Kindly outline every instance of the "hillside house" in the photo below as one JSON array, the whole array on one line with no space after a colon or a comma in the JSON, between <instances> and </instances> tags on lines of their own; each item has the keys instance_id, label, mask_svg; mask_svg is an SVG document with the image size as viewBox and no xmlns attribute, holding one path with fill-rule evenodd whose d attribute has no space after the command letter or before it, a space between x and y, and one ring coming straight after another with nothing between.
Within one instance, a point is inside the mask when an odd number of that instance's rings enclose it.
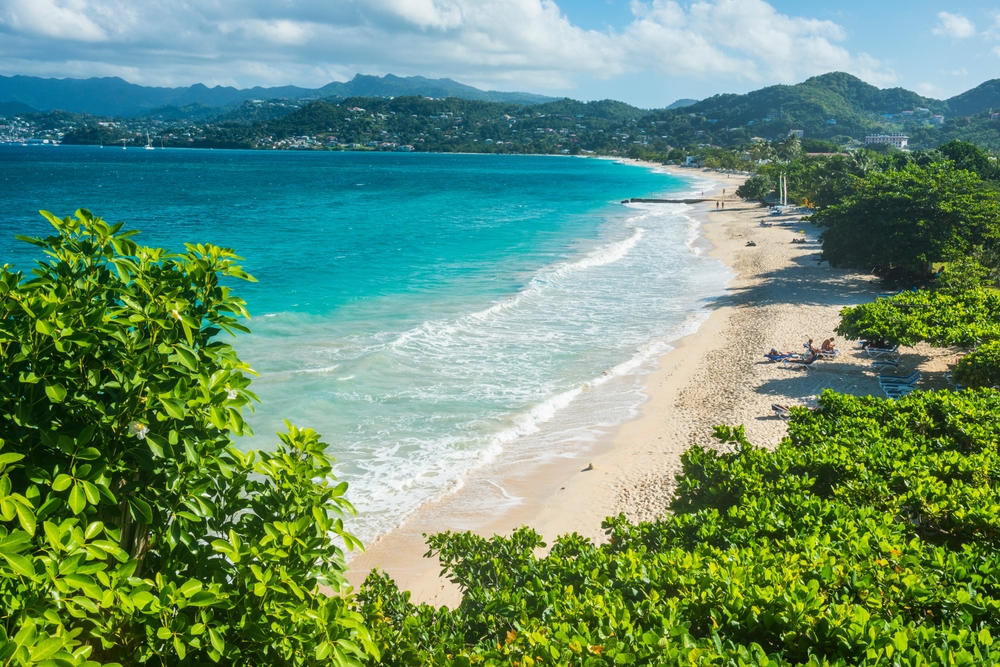
<instances>
[{"instance_id":1,"label":"hillside house","mask_svg":"<svg viewBox=\"0 0 1000 667\"><path fill-rule=\"evenodd\" d=\"M866 136L865 145L882 144L890 144L901 150L906 149L908 144L909 136L902 134L873 134Z\"/></svg>"}]
</instances>

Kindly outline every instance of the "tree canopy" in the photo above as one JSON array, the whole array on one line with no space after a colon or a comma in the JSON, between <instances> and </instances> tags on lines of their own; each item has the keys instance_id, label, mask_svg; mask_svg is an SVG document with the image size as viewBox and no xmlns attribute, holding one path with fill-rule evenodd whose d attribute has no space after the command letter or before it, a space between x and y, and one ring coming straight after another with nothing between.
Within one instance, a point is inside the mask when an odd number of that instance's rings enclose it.
<instances>
[{"instance_id":1,"label":"tree canopy","mask_svg":"<svg viewBox=\"0 0 1000 667\"><path fill-rule=\"evenodd\" d=\"M823 228L823 258L834 266L873 269L876 274L912 276L929 273L930 263L952 260L985 247L995 247L1000 236L1000 207L994 194L985 188L977 175L946 162L922 166L909 162L901 168L870 173L864 178L854 178L850 192L838 203L821 210L812 219Z\"/></svg>"}]
</instances>

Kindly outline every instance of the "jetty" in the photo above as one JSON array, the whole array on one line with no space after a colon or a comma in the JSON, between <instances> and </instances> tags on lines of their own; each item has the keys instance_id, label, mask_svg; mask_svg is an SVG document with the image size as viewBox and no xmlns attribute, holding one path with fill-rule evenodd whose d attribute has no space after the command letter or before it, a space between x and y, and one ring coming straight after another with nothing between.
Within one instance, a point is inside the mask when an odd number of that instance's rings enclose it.
<instances>
[{"instance_id":1,"label":"jetty","mask_svg":"<svg viewBox=\"0 0 1000 667\"><path fill-rule=\"evenodd\" d=\"M686 199L666 199L644 198L629 198L621 201L622 204L635 203L653 203L676 204L694 204L715 201L719 200L706 198Z\"/></svg>"}]
</instances>

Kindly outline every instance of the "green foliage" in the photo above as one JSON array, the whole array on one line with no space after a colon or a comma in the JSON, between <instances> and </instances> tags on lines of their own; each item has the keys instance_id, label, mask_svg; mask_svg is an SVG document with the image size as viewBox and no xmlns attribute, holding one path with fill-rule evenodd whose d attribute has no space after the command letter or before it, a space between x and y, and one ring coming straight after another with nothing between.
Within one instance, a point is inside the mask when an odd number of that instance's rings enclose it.
<instances>
[{"instance_id":1,"label":"green foliage","mask_svg":"<svg viewBox=\"0 0 1000 667\"><path fill-rule=\"evenodd\" d=\"M1000 340L992 340L979 347L973 352L964 356L959 362L954 372L954 381L966 387L995 387L1000 384Z\"/></svg>"},{"instance_id":2,"label":"green foliage","mask_svg":"<svg viewBox=\"0 0 1000 667\"><path fill-rule=\"evenodd\" d=\"M736 191L736 195L746 200L754 200L762 202L776 189L775 181L767 174L756 174L744 182Z\"/></svg>"},{"instance_id":3,"label":"green foliage","mask_svg":"<svg viewBox=\"0 0 1000 667\"><path fill-rule=\"evenodd\" d=\"M868 303L841 310L841 322L836 330L838 334L850 340L886 340L909 346L925 341L938 346L961 346L970 347L978 341L1000 339L1000 292L980 288L952 294L944 291L919 291L903 292L890 298L880 298Z\"/></svg>"},{"instance_id":4,"label":"green foliage","mask_svg":"<svg viewBox=\"0 0 1000 667\"><path fill-rule=\"evenodd\" d=\"M129 233L82 210L63 220L44 212L57 232L46 239L26 239L49 255L29 279L5 266L0 273L0 643L0 662L5 665L190 665L211 663L265 665L355 664L373 650L347 595L323 596L320 587L344 591L344 557L336 539L353 548L358 542L344 531L342 517L353 510L331 476L331 462L316 433L291 426L274 452L242 453L232 444L231 435L249 432L240 413L256 399L249 388L251 371L217 334L246 330L236 318L247 315L243 301L232 294L224 279L248 279L231 251L209 245L188 245L182 254L137 245Z\"/></svg>"},{"instance_id":5,"label":"green foliage","mask_svg":"<svg viewBox=\"0 0 1000 667\"><path fill-rule=\"evenodd\" d=\"M463 602L454 610L415 606L383 575L372 574L361 591L362 611L388 664L405 665L784 665L974 665L1000 663L994 639L1000 631L1000 476L998 392L961 392L917 393L897 401L823 393L818 413L794 409L787 438L773 451L751 446L739 429L719 428L718 435L732 449L728 454L696 447L686 453L673 513L654 523L632 525L620 517L606 523L610 541L599 548L577 535L561 537L546 557L535 557L541 540L529 528L488 540L463 533L431 537L431 548L463 591Z\"/></svg>"},{"instance_id":6,"label":"green foliage","mask_svg":"<svg viewBox=\"0 0 1000 667\"><path fill-rule=\"evenodd\" d=\"M984 181L995 181L1000 180L1000 167L997 163L996 158L992 158L977 146L967 142L956 140L952 140L938 147L937 150L946 158L954 163L957 168L966 170L975 173Z\"/></svg>"},{"instance_id":7,"label":"green foliage","mask_svg":"<svg viewBox=\"0 0 1000 667\"><path fill-rule=\"evenodd\" d=\"M990 269L984 266L974 257L959 257L944 267L937 280L937 288L947 293L956 295L980 287L984 287L988 285L990 277Z\"/></svg>"},{"instance_id":8,"label":"green foliage","mask_svg":"<svg viewBox=\"0 0 1000 667\"><path fill-rule=\"evenodd\" d=\"M880 275L915 276L929 273L931 263L952 260L985 247L995 247L1000 234L1000 210L996 197L984 187L977 175L945 163L922 167L909 162L903 168L870 173L866 178L853 180L852 189L840 203L827 207L814 216L814 221L827 229L823 233L823 258L833 265L869 269Z\"/></svg>"},{"instance_id":9,"label":"green foliage","mask_svg":"<svg viewBox=\"0 0 1000 667\"><path fill-rule=\"evenodd\" d=\"M817 139L803 138L800 143L802 150L807 153L835 153L840 152L841 148L839 144L829 141Z\"/></svg>"}]
</instances>

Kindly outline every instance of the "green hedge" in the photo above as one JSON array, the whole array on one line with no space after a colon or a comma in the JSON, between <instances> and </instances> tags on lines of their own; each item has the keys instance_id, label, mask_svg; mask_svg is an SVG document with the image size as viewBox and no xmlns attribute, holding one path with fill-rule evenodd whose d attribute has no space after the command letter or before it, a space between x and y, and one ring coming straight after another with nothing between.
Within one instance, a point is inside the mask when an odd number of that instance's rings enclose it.
<instances>
[{"instance_id":1,"label":"green hedge","mask_svg":"<svg viewBox=\"0 0 1000 667\"><path fill-rule=\"evenodd\" d=\"M869 340L884 339L904 345L913 345L922 340L940 346L957 345L970 347L978 341L1000 339L1000 291L977 288L955 294L941 291L904 292L890 298L880 298L872 302L853 307L846 308L841 311L842 320L836 332L849 340Z\"/></svg>"},{"instance_id":2,"label":"green hedge","mask_svg":"<svg viewBox=\"0 0 1000 667\"><path fill-rule=\"evenodd\" d=\"M462 586L463 602L454 610L412 605L385 575L372 574L359 595L362 611L387 664L574 665L650 664L659 665L980 665L1000 662L993 638L1000 630L1000 461L998 457L1000 394L990 391L915 393L898 401L826 393L817 413L794 409L787 438L773 451L749 445L740 429L719 428L718 435L730 453L695 447L686 454L672 514L657 522L631 525L622 516L606 523L610 542L599 547L576 535L560 538L544 559L533 555L541 540L529 528L488 540L468 534L443 534L430 538L431 553L438 554L450 578Z\"/></svg>"},{"instance_id":3,"label":"green hedge","mask_svg":"<svg viewBox=\"0 0 1000 667\"><path fill-rule=\"evenodd\" d=\"M969 387L992 387L1000 385L1000 341L991 341L981 346L974 352L962 358L955 369L954 378L957 383Z\"/></svg>"}]
</instances>

